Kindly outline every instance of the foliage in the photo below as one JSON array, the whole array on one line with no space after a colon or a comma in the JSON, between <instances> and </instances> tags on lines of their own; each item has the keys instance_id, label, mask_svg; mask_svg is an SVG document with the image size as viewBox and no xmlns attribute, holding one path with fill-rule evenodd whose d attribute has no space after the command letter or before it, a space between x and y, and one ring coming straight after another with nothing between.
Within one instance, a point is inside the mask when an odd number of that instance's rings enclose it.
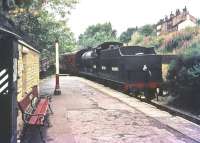
<instances>
[{"instance_id":1,"label":"foliage","mask_svg":"<svg viewBox=\"0 0 200 143\"><path fill-rule=\"evenodd\" d=\"M3 10L2 8L4 7L4 12L8 12L12 14L12 15L16 15L24 13L36 13L40 10L43 9L48 10L54 14L54 16L66 17L70 12L71 8L73 8L75 4L77 4L78 1L76 0L3 0L0 6L1 11Z\"/></svg>"},{"instance_id":2,"label":"foliage","mask_svg":"<svg viewBox=\"0 0 200 143\"><path fill-rule=\"evenodd\" d=\"M34 8L38 7L42 7L40 6L47 1L44 0L14 0L15 4L15 8L19 7L22 8L29 8L34 7Z\"/></svg>"},{"instance_id":3,"label":"foliage","mask_svg":"<svg viewBox=\"0 0 200 143\"><path fill-rule=\"evenodd\" d=\"M45 50L45 49L49 52L54 52L54 43L56 39L59 39L60 52L63 53L69 51L71 51L74 47L75 49L75 39L73 38L73 34L72 34L64 21L57 21L46 11L40 11L40 13L36 15L34 15L30 13L25 13L14 17L15 22L19 25L19 29L22 31L29 33L29 35L36 45L36 46L40 52L46 51ZM48 54L47 52L46 57Z\"/></svg>"},{"instance_id":4,"label":"foliage","mask_svg":"<svg viewBox=\"0 0 200 143\"><path fill-rule=\"evenodd\" d=\"M188 99L192 98L196 99L196 98L200 99L200 54L200 44L198 43L191 45L188 49L181 54L177 60L172 62L169 69L167 78L168 88L169 91L172 96L175 96L179 98L177 99L183 99L181 98Z\"/></svg>"},{"instance_id":5,"label":"foliage","mask_svg":"<svg viewBox=\"0 0 200 143\"><path fill-rule=\"evenodd\" d=\"M133 35L133 33L137 31L137 27L135 28L128 28L126 31L122 32L119 38L121 40L119 41L123 43L127 43L131 40L131 36Z\"/></svg>"},{"instance_id":6,"label":"foliage","mask_svg":"<svg viewBox=\"0 0 200 143\"><path fill-rule=\"evenodd\" d=\"M180 54L180 53L189 47L195 42L198 37L200 33L199 32L199 28L197 27L189 27L185 29L184 30L168 34L160 36L158 37L163 37L164 40L163 41L159 49L158 48L158 52L163 53L167 52L168 53Z\"/></svg>"},{"instance_id":7,"label":"foliage","mask_svg":"<svg viewBox=\"0 0 200 143\"><path fill-rule=\"evenodd\" d=\"M163 37L153 36L145 36L138 32L135 32L132 36L130 41L129 44L130 45L136 45L148 47L152 47L159 48L162 44L164 40Z\"/></svg>"},{"instance_id":8,"label":"foliage","mask_svg":"<svg viewBox=\"0 0 200 143\"><path fill-rule=\"evenodd\" d=\"M52 14L55 16L60 15L60 17L65 18L66 18L67 15L70 14L71 7L72 9L76 3L77 5L78 1L79 0L52 0L48 2L48 5L51 9L52 11L53 9Z\"/></svg>"},{"instance_id":9,"label":"foliage","mask_svg":"<svg viewBox=\"0 0 200 143\"><path fill-rule=\"evenodd\" d=\"M53 53L54 55L54 48L55 40L58 39L59 41L60 52L63 53L68 51L72 51L75 48L76 44L73 33L72 33L68 27L65 19L61 20L55 19L56 16L49 11L53 11L57 16L58 17L64 17L68 15L70 10L74 5L77 1L75 0L50 0L52 1L44 0L15 0L14 3L14 8L10 9L8 17L12 18L13 22L14 21L23 37L25 37L25 40L32 41L30 42L34 43L34 47L38 49L41 53L42 57L52 56ZM10 1L12 0L7 0ZM29 37L31 38L26 38Z\"/></svg>"},{"instance_id":10,"label":"foliage","mask_svg":"<svg viewBox=\"0 0 200 143\"><path fill-rule=\"evenodd\" d=\"M195 42L200 39L200 31L199 27L188 27L183 30L174 32L168 33L164 35L160 35L160 36L155 35L155 31L154 26L150 25L146 25L141 27L135 32L133 34L130 41L129 40L129 45L137 45L149 47L155 47L158 53L164 54L168 53L179 54L186 49Z\"/></svg>"},{"instance_id":11,"label":"foliage","mask_svg":"<svg viewBox=\"0 0 200 143\"><path fill-rule=\"evenodd\" d=\"M182 33L184 34L180 34L174 37L173 38L172 40L166 43L165 48L166 50L170 52L171 51L178 47L180 42L180 45L182 41L185 42L191 40L192 36L192 34L190 33Z\"/></svg>"},{"instance_id":12,"label":"foliage","mask_svg":"<svg viewBox=\"0 0 200 143\"><path fill-rule=\"evenodd\" d=\"M131 40L129 40L129 45L136 45L148 47L154 47L158 48L162 43L163 42L163 38L162 37L158 37L156 36L155 27L154 25L151 25L147 24L149 25L145 25L136 29L135 28L135 33L134 31L131 37Z\"/></svg>"},{"instance_id":13,"label":"foliage","mask_svg":"<svg viewBox=\"0 0 200 143\"><path fill-rule=\"evenodd\" d=\"M149 46L157 48L159 48L162 44L164 40L163 37L157 36L152 36L150 40L149 41Z\"/></svg>"},{"instance_id":14,"label":"foliage","mask_svg":"<svg viewBox=\"0 0 200 143\"><path fill-rule=\"evenodd\" d=\"M200 19L198 19L197 22L198 25L200 25Z\"/></svg>"},{"instance_id":15,"label":"foliage","mask_svg":"<svg viewBox=\"0 0 200 143\"><path fill-rule=\"evenodd\" d=\"M0 5L0 11L1 15L3 12L7 12L9 9L11 4L11 0L1 0Z\"/></svg>"},{"instance_id":16,"label":"foliage","mask_svg":"<svg viewBox=\"0 0 200 143\"><path fill-rule=\"evenodd\" d=\"M145 25L139 28L139 33L142 35L147 37L148 36L155 36L156 34L154 26L152 25L146 24L148 25Z\"/></svg>"},{"instance_id":17,"label":"foliage","mask_svg":"<svg viewBox=\"0 0 200 143\"><path fill-rule=\"evenodd\" d=\"M143 46L142 41L143 43L144 37L144 36L137 32L136 32L132 35L131 40L129 43L131 45L138 45Z\"/></svg>"},{"instance_id":18,"label":"foliage","mask_svg":"<svg viewBox=\"0 0 200 143\"><path fill-rule=\"evenodd\" d=\"M188 27L180 31L173 32L158 36L155 34L155 30L154 25L144 25L146 26L139 27L137 31L132 34L131 39L128 44L131 45L138 45L148 47L155 47L158 53L162 54L171 53L175 54L179 54L190 46L197 41L200 41L200 29L197 25L197 27Z\"/></svg>"},{"instance_id":19,"label":"foliage","mask_svg":"<svg viewBox=\"0 0 200 143\"><path fill-rule=\"evenodd\" d=\"M28 11L32 9L36 9L37 7L37 9L41 8L41 7L45 2L45 0L2 0L2 2L0 4L0 9L1 13L13 13L17 14L20 13L24 12L23 13Z\"/></svg>"},{"instance_id":20,"label":"foliage","mask_svg":"<svg viewBox=\"0 0 200 143\"><path fill-rule=\"evenodd\" d=\"M93 47L99 45L101 43L108 41L117 41L116 34L116 30L113 30L112 27L111 23L103 23L105 24L101 24L93 25L89 26L84 33L79 36L79 41L78 39L79 46L84 47L89 47L87 46Z\"/></svg>"}]
</instances>

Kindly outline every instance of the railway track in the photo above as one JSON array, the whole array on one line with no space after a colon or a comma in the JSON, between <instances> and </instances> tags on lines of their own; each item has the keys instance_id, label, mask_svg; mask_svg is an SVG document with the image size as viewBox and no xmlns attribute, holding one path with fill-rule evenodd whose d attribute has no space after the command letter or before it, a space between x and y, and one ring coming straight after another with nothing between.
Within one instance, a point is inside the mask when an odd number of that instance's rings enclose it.
<instances>
[{"instance_id":1,"label":"railway track","mask_svg":"<svg viewBox=\"0 0 200 143\"><path fill-rule=\"evenodd\" d=\"M200 118L199 118L196 116L186 112L180 110L170 106L161 104L161 103L158 102L160 101L153 101L155 100L150 101L145 99L146 98L142 98L137 96L133 96L129 94L126 94L141 101L152 105L161 110L166 111L171 114L177 116L179 116L183 118L199 125L200 125Z\"/></svg>"},{"instance_id":2,"label":"railway track","mask_svg":"<svg viewBox=\"0 0 200 143\"><path fill-rule=\"evenodd\" d=\"M188 120L199 125L200 125L200 118L199 118L196 116L186 112L180 110L166 105L163 105L157 102L153 101L148 103L150 104L157 107L159 109L169 112L171 114L177 115L178 116L183 117L183 118Z\"/></svg>"},{"instance_id":3,"label":"railway track","mask_svg":"<svg viewBox=\"0 0 200 143\"><path fill-rule=\"evenodd\" d=\"M171 106L163 104L158 101L159 96L157 96L157 101L155 100L150 101L145 99L146 98L141 98L141 96L134 96L130 94L126 94L137 99L141 101L152 105L156 107L161 110L166 111L171 114L174 115L179 116L183 118L199 125L200 125L200 118L190 113L186 112L183 111L175 108Z\"/></svg>"}]
</instances>

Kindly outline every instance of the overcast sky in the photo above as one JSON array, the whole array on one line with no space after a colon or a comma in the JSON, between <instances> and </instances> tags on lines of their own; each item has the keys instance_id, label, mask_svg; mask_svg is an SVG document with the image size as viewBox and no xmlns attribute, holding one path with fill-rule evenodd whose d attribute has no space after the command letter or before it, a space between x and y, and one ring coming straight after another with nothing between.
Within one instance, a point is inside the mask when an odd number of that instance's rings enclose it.
<instances>
[{"instance_id":1,"label":"overcast sky","mask_svg":"<svg viewBox=\"0 0 200 143\"><path fill-rule=\"evenodd\" d=\"M113 28L117 30L118 35L129 27L141 26L147 24L151 24L158 23L159 19L164 18L165 15L169 15L173 11L174 13L177 8L182 10L186 5L190 13L195 17L200 18L200 0L79 0L79 4L77 4L75 9L71 11L71 14L69 18L69 25L71 29L75 34L76 38L82 33L84 32L89 25L97 24L98 23L111 22Z\"/></svg>"}]
</instances>

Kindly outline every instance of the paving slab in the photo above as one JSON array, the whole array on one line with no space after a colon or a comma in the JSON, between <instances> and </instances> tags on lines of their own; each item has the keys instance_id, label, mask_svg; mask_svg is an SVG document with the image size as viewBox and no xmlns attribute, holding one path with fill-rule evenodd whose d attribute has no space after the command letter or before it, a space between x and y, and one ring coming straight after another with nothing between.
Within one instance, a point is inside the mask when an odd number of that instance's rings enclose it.
<instances>
[{"instance_id":1,"label":"paving slab","mask_svg":"<svg viewBox=\"0 0 200 143\"><path fill-rule=\"evenodd\" d=\"M158 110L153 106L133 98L104 86L79 77L69 76L61 76L60 79L61 90L62 94L57 96L52 95L52 102L51 102L54 114L50 116L51 127L45 129L46 133L45 138L47 143L195 143L199 142L200 127L182 118L174 116L166 112ZM41 94L48 95L52 94L55 86L54 77L51 77L41 82L40 91Z\"/></svg>"}]
</instances>

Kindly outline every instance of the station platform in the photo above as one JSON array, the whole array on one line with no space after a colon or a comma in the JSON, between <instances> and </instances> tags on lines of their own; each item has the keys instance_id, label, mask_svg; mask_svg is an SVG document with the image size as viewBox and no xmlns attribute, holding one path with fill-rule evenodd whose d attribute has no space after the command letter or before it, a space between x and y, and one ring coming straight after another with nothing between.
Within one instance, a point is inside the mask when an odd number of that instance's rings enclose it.
<instances>
[{"instance_id":1,"label":"station platform","mask_svg":"<svg viewBox=\"0 0 200 143\"><path fill-rule=\"evenodd\" d=\"M195 143L200 142L200 126L197 125L180 117L172 115L164 111L161 111L153 106L114 90L97 83L88 80L83 78L71 76L60 76L61 95L53 95L55 84L54 77L48 78L40 82L40 95L52 95L52 107L54 114L50 116L51 127L42 129L45 135L46 143ZM29 143L41 143L38 133L33 129L28 132L27 141Z\"/></svg>"}]
</instances>

